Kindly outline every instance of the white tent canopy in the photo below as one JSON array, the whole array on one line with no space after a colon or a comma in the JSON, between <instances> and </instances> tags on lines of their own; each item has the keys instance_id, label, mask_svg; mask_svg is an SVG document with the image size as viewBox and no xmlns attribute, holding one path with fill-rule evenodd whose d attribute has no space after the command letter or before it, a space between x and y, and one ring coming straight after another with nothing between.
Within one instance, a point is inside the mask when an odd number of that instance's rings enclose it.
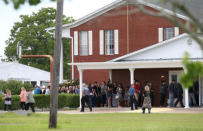
<instances>
[{"instance_id":1,"label":"white tent canopy","mask_svg":"<svg viewBox=\"0 0 203 131\"><path fill-rule=\"evenodd\" d=\"M38 84L41 81L50 81L50 73L46 71L41 70L36 68L21 64L20 64L16 62L1 62L0 65L0 80L6 80L4 81L11 80L28 81L36 81Z\"/></svg>"}]
</instances>

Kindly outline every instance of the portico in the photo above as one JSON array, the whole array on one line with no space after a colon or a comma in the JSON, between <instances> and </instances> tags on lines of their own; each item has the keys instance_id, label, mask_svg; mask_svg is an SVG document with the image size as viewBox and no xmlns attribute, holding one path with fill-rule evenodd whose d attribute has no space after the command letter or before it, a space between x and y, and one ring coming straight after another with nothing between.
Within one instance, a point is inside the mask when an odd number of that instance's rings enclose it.
<instances>
[{"instance_id":1,"label":"portico","mask_svg":"<svg viewBox=\"0 0 203 131\"><path fill-rule=\"evenodd\" d=\"M187 34L183 34L173 38L153 45L134 52L128 54L106 62L87 62L73 63L75 64L70 63L69 65L73 65L77 66L79 73L80 82L80 86L82 86L83 78L83 71L88 70L108 70L109 72L109 77L112 82L113 78L113 74L112 74L114 70L129 70L129 76L124 76L130 78L128 84L134 84L135 76L136 76L135 72L136 70L145 69L151 69L151 71L154 69L158 70L161 69L166 69L169 75L172 70L174 69L179 71L184 71L184 67L182 63L182 58L184 57L184 53L187 52L190 54L190 60L193 61L203 61L202 54L202 52L199 46L196 42L192 40L192 42L188 43L189 38L191 42L191 39ZM189 98L188 89L185 89L184 94L184 98L185 108L189 108ZM200 92L200 97L199 102L201 106L202 104L202 92ZM199 87L201 90L202 86L200 83ZM80 92L80 98L82 93L83 92ZM170 80L170 78L168 82L169 84ZM167 76L167 78L171 77ZM158 88L160 87L155 87Z\"/></svg>"}]
</instances>

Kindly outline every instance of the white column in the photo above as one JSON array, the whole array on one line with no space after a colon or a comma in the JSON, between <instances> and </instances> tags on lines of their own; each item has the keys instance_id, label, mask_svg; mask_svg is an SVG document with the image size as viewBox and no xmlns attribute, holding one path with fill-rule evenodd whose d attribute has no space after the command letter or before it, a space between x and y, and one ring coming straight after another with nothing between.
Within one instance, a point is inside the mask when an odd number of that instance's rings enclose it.
<instances>
[{"instance_id":1,"label":"white column","mask_svg":"<svg viewBox=\"0 0 203 131\"><path fill-rule=\"evenodd\" d=\"M60 62L60 68L59 79L59 83L63 83L63 43L61 43L61 49Z\"/></svg>"},{"instance_id":2,"label":"white column","mask_svg":"<svg viewBox=\"0 0 203 131\"><path fill-rule=\"evenodd\" d=\"M185 108L189 108L189 98L188 89L185 89Z\"/></svg>"},{"instance_id":3,"label":"white column","mask_svg":"<svg viewBox=\"0 0 203 131\"><path fill-rule=\"evenodd\" d=\"M134 72L135 68L129 68L130 72L130 84L134 84Z\"/></svg>"},{"instance_id":4,"label":"white column","mask_svg":"<svg viewBox=\"0 0 203 131\"><path fill-rule=\"evenodd\" d=\"M112 69L110 69L109 72L109 77L111 83L112 81Z\"/></svg>"},{"instance_id":5,"label":"white column","mask_svg":"<svg viewBox=\"0 0 203 131\"><path fill-rule=\"evenodd\" d=\"M189 108L189 97L188 88L185 88L184 92L185 90L185 108ZM184 67L184 71L186 74L187 71Z\"/></svg>"},{"instance_id":6,"label":"white column","mask_svg":"<svg viewBox=\"0 0 203 131\"><path fill-rule=\"evenodd\" d=\"M82 90L83 76L83 70L81 69L79 69L79 75L80 89L80 107L81 109L81 104L82 94Z\"/></svg>"}]
</instances>

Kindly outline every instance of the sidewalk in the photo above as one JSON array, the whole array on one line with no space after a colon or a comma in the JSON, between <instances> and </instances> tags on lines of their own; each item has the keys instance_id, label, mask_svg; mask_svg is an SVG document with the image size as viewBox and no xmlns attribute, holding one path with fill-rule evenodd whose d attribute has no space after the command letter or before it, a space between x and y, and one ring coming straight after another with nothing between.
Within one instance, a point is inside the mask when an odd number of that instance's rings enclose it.
<instances>
[{"instance_id":1,"label":"sidewalk","mask_svg":"<svg viewBox=\"0 0 203 131\"><path fill-rule=\"evenodd\" d=\"M102 113L100 114L107 113L141 113L142 111L140 107L138 110L135 110L131 111L130 108L124 108L120 107L122 108L93 108L93 110L91 113L88 108L85 108L85 112L80 112L80 110L79 109L75 110L59 111L58 112L58 113L63 114L95 114ZM152 108L151 113L203 113L203 108L199 107L197 108ZM50 111L45 111L43 112L36 112L39 113L44 114L48 114L49 112Z\"/></svg>"},{"instance_id":2,"label":"sidewalk","mask_svg":"<svg viewBox=\"0 0 203 131\"><path fill-rule=\"evenodd\" d=\"M58 113L61 114L93 114L114 113L142 113L142 111L140 107L138 110L133 110L132 112L128 106L128 108L124 107L116 108L107 108L101 107L99 108L93 108L93 110L91 113L88 108L85 108L85 112L80 112L80 110L79 108L75 110L58 110ZM203 113L203 107L187 108L158 108L154 107L156 108L152 108L151 113ZM20 115L26 115L32 112L30 111L32 110L28 111L14 110L16 111L11 111L13 112ZM36 113L43 114L49 114L49 110L43 111L40 109L36 109ZM0 110L0 114L4 113L8 113L7 112ZM146 111L147 113L147 110Z\"/></svg>"}]
</instances>

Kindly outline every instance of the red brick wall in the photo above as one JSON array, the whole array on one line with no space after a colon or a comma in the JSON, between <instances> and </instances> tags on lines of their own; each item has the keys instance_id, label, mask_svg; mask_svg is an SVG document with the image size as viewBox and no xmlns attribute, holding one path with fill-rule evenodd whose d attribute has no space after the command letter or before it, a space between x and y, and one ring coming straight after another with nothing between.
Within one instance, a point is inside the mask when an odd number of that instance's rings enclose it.
<instances>
[{"instance_id":1,"label":"red brick wall","mask_svg":"<svg viewBox=\"0 0 203 131\"><path fill-rule=\"evenodd\" d=\"M170 70L183 70L179 68L173 69L163 69L159 68L161 69L135 69L134 74L134 78L135 80L139 80L141 83L141 87L144 88L146 81L152 82L152 88L154 91L153 96L154 94L153 101L153 106L160 106L160 96L159 94L161 81L161 77L162 75L166 77L165 78L167 85L169 85L169 74L168 74ZM124 87L126 87L130 85L130 74L129 70L113 70L113 77L112 75L113 82L119 82L123 83ZM165 102L166 104L166 101Z\"/></svg>"},{"instance_id":2,"label":"red brick wall","mask_svg":"<svg viewBox=\"0 0 203 131\"><path fill-rule=\"evenodd\" d=\"M123 55L127 53L127 25L126 6L121 6L119 7L109 11L108 12L89 21L76 27L71 29L71 36L73 36L73 32L76 31L87 31L92 30L93 32L93 55L89 56L74 56L74 61L77 62L96 62L107 61L112 59ZM129 41L130 47L129 45L130 52L149 46L158 42L158 28L161 27L174 27L172 24L165 19L148 15L141 12L133 12L136 7L132 6L129 6ZM113 29L118 29L119 31L119 54L115 55L100 55L99 52L99 30L110 30ZM147 9L152 10L154 9L148 7Z\"/></svg>"},{"instance_id":3,"label":"red brick wall","mask_svg":"<svg viewBox=\"0 0 203 131\"><path fill-rule=\"evenodd\" d=\"M88 83L94 83L95 81L100 82L105 81L106 83L109 79L109 74L108 70L84 70L83 73L83 82ZM75 71L74 69L75 74L74 78L77 79L79 78L79 74L77 69L75 66Z\"/></svg>"},{"instance_id":4,"label":"red brick wall","mask_svg":"<svg viewBox=\"0 0 203 131\"><path fill-rule=\"evenodd\" d=\"M102 62L110 60L126 54L127 54L127 24L126 19L127 21L126 10L126 6L120 6L103 14L103 15L97 17L85 23L71 29L71 36L73 36L73 32L76 31L85 31L92 30L93 32L93 55L89 56L74 56L74 62ZM130 5L129 8L129 51L131 52L154 44L158 42L158 28L161 27L174 27L172 24L165 19L144 14L141 12L134 12L135 7ZM111 29L118 29L119 31L119 54L115 55L100 55L99 52L99 30L108 30ZM94 81L94 77L89 77L92 75L85 75L89 73L85 73L85 74L84 78L88 81ZM100 75L100 79L105 79L106 73L102 74L101 73L103 72L100 72L99 71ZM78 78L78 72L79 71L75 70L75 78ZM147 9L152 10L154 9L147 7ZM94 73L91 74L96 74L99 72L96 72ZM91 71L89 72L93 72L95 71Z\"/></svg>"}]
</instances>

